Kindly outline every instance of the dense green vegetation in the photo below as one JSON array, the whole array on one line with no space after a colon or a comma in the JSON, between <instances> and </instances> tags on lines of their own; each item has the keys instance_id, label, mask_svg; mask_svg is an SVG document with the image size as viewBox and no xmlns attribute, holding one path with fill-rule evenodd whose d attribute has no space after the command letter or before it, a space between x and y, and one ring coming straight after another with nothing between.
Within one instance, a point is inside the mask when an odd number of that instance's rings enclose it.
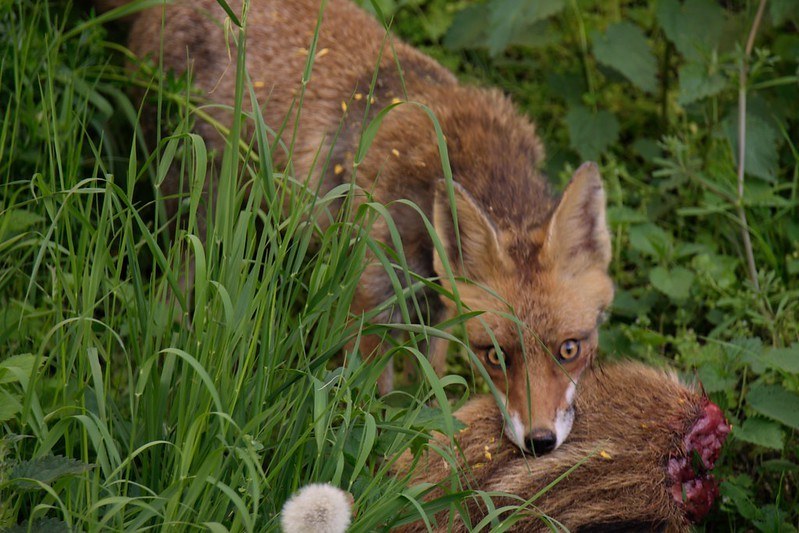
<instances>
[{"instance_id":1,"label":"dense green vegetation","mask_svg":"<svg viewBox=\"0 0 799 533\"><path fill-rule=\"evenodd\" d=\"M360 271L358 259L370 248L387 264L396 259L369 240L361 224L383 214L377 205L348 211L322 235L304 221L330 201L350 198L346 187L318 200L304 190L302 179L270 164L272 132L259 126L255 138L225 152L215 193L219 208L207 235L200 235L196 216L207 208L197 192L185 204L186 228L171 239L157 187L171 167L194 184L204 183L209 153L190 127L202 109L184 81L146 69L132 81L124 71L120 31L81 6L47 0L10 0L0 3L0 497L0 529L18 524L97 531L145 529L274 530L283 500L308 480L328 480L351 491L357 500L354 530L374 530L449 506L457 512L458 497L422 505L421 492L387 475L392 455L421 448L429 431L455 432L449 413L475 387L486 387L467 368L468 347L455 341L451 364L458 374L437 380L420 352L425 337L446 334L433 327L407 327L411 340L393 350L402 362L422 365L420 385L380 400L373 393L381 365L366 366L340 350L359 331L382 332L384 326L350 323L346 312ZM605 357L634 357L696 376L735 426L716 472L722 480L720 504L706 523L716 529L792 531L799 523L799 2L795 0L716 2L706 0L642 2L381 0L365 3L403 36L472 82L500 86L537 122L549 152L547 171L558 186L584 158L600 160L608 192L617 297L601 338ZM130 86L148 87L160 107L165 134L154 144L142 134ZM181 280L190 259L197 267L191 294L182 294ZM229 134L239 139L241 114ZM243 75L238 78L245 99L249 85ZM280 216L285 201L291 202L288 219Z\"/></svg>"}]
</instances>

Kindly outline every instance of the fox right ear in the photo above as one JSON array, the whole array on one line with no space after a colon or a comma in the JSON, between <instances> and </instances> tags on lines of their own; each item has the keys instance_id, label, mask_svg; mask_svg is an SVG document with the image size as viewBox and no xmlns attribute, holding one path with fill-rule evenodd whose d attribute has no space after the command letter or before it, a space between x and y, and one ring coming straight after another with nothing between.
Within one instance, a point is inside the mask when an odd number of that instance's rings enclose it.
<instances>
[{"instance_id":1,"label":"fox right ear","mask_svg":"<svg viewBox=\"0 0 799 533\"><path fill-rule=\"evenodd\" d=\"M501 249L496 228L485 212L463 186L456 182L452 182L452 189L456 211L458 232L456 234L447 182L442 179L437 182L434 202L433 221L436 232L446 253L450 268L456 276L463 276L475 281L484 281L501 268ZM434 259L434 267L439 276L444 277L446 272L443 266L442 259L436 251ZM458 236L460 240L460 250L458 244Z\"/></svg>"},{"instance_id":2,"label":"fox right ear","mask_svg":"<svg viewBox=\"0 0 799 533\"><path fill-rule=\"evenodd\" d=\"M545 247L545 255L556 265L558 271L574 275L592 268L607 270L611 259L611 242L606 220L606 198L598 166L592 162L586 162L579 167L568 184L559 203L554 212L548 226Z\"/></svg>"}]
</instances>

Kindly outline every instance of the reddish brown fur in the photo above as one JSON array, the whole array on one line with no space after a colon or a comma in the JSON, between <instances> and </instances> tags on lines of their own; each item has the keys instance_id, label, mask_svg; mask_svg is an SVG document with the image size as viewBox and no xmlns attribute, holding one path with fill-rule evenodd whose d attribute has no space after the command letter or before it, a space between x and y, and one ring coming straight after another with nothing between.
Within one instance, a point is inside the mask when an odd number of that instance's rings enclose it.
<instances>
[{"instance_id":1,"label":"reddish brown fur","mask_svg":"<svg viewBox=\"0 0 799 533\"><path fill-rule=\"evenodd\" d=\"M520 447L532 430L555 431L555 415L571 412L567 391L594 355L598 314L612 301L612 285L606 273L610 255L602 184L595 165L583 165L559 202L550 195L546 179L538 172L544 153L532 123L515 111L510 101L497 91L461 86L450 72L418 51L393 38L378 61L386 36L384 28L360 9L345 0L330 0L325 10L311 78L307 83L300 120L292 106L298 93L320 7L319 0L262 0L253 2L247 16L247 68L264 108L266 122L276 130L288 114L290 118L283 139L288 144L296 127L296 143L291 162L296 176L323 193L351 178L372 76L379 62L380 73L370 117L396 99L422 103L431 109L442 126L453 173L462 252L458 248L432 122L420 106L402 104L387 115L365 159L358 167L354 181L377 201L386 204L401 234L409 266L421 275L447 277L442 258L435 254L425 226L416 211L392 201L406 198L419 206L434 222L456 276L466 276L494 291L498 298L473 284L456 282L465 307L490 312L468 324L469 338L482 357L490 342L482 323L492 328L509 364L508 375L492 371L498 387L508 398L508 411L520 422L513 436ZM147 11L137 17L131 30L130 47L136 55L157 57L163 41L163 61L166 67L183 72L189 59L195 84L205 91L211 101L231 104L234 98L235 46L226 42L222 23L226 16L215 0L178 1L176 5ZM394 292L381 265L369 265L365 271L351 311L357 314L373 309ZM572 338L583 341L582 356L572 363L559 365L554 357L563 341ZM208 144L220 149L224 139L206 122L197 126ZM366 357L380 349L380 339L369 335L361 340L360 350ZM327 154L331 147L333 156L325 176L312 164L317 154ZM371 229L373 237L390 243L386 222L380 219ZM516 312L523 325L520 331L496 313ZM445 348L440 343L432 349L435 367L442 369ZM221 108L208 108L218 122L229 124L229 114ZM274 154L278 166L288 165L285 153ZM387 373L380 390L390 390L392 376ZM402 66L405 91L392 54ZM341 135L333 147L333 137L343 120ZM166 193L176 192L177 184L168 182ZM446 313L454 312L454 304L445 301ZM395 318L388 312L380 319L390 321ZM241 2L231 2L238 12ZM338 164L346 171L334 172Z\"/></svg>"},{"instance_id":2,"label":"reddish brown fur","mask_svg":"<svg viewBox=\"0 0 799 533\"><path fill-rule=\"evenodd\" d=\"M468 426L457 435L462 456L456 453L461 487L488 491L502 491L529 500L550 483L586 457L590 458L532 504L529 517L514 527L512 531L546 531L548 527L538 513L553 518L572 530L608 531L615 527L623 531L687 531L689 511L672 498L666 465L672 456L685 456L683 437L700 415L704 400L696 391L680 384L674 376L636 363L623 363L602 367L589 373L580 383L576 406L579 412L571 435L563 446L545 457L535 458L523 454L504 438L495 403L487 395L473 399L455 414ZM397 470L405 473L413 469L411 483L436 483L449 478L451 471L446 461L433 451L415 462L408 452L399 459ZM474 525L485 516L486 508L475 499L468 504L470 519ZM448 514L444 512L438 515L439 531L447 531ZM495 505L519 505L519 499L494 498ZM427 531L423 523L415 523L399 531ZM458 516L451 531L468 531ZM438 444L442 449L450 449L446 439L440 436ZM437 488L429 497L441 496L445 491Z\"/></svg>"}]
</instances>

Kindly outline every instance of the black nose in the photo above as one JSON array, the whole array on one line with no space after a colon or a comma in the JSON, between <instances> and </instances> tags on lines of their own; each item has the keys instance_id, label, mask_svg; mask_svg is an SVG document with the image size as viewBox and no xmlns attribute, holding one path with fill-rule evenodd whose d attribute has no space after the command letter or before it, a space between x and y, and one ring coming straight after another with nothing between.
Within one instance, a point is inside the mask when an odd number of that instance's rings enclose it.
<instances>
[{"instance_id":1,"label":"black nose","mask_svg":"<svg viewBox=\"0 0 799 533\"><path fill-rule=\"evenodd\" d=\"M532 450L535 455L543 455L553 450L556 445L556 437L553 431L538 429L532 431L525 440L528 450Z\"/></svg>"}]
</instances>

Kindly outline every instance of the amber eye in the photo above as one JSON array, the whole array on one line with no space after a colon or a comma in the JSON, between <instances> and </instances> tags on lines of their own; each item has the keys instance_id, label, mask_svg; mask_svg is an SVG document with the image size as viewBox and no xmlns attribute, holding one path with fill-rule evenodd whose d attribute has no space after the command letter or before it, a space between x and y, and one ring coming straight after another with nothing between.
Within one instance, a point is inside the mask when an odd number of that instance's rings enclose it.
<instances>
[{"instance_id":1,"label":"amber eye","mask_svg":"<svg viewBox=\"0 0 799 533\"><path fill-rule=\"evenodd\" d=\"M497 352L496 348L492 347L486 351L485 360L492 366L499 368L501 368L502 364L500 360L500 356ZM507 360L506 365L507 367Z\"/></svg>"},{"instance_id":2,"label":"amber eye","mask_svg":"<svg viewBox=\"0 0 799 533\"><path fill-rule=\"evenodd\" d=\"M568 362L573 360L580 356L581 349L581 345L580 341L573 339L569 339L560 344L559 355L559 359L564 362Z\"/></svg>"}]
</instances>

